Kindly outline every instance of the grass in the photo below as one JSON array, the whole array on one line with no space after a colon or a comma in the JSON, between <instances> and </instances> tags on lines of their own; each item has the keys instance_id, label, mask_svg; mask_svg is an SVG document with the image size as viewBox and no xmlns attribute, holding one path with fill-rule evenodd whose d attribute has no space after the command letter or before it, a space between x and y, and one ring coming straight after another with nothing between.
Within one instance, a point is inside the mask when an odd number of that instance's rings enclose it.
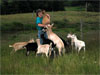
<instances>
[{"instance_id":1,"label":"grass","mask_svg":"<svg viewBox=\"0 0 100 75\"><path fill-rule=\"evenodd\" d=\"M91 30L91 29L98 30L99 26L98 28L99 24L99 13L88 12L80 11L79 12L75 11L57 11L59 12L54 12L52 13L48 12L51 16L51 22L55 24L55 27L62 28L64 27L69 28L73 28L79 31L80 23L80 21L81 19L84 26L82 27L87 29L88 31L88 29ZM36 17L34 12L34 15L33 13L28 13L29 14L24 13L26 14L19 14L9 15L5 15L1 16L1 26L0 24L1 30L2 32L9 31L17 31L24 30L22 31L27 30L34 30L32 29L36 30L35 19ZM33 14L33 15L33 16L31 15Z\"/></svg>"},{"instance_id":2,"label":"grass","mask_svg":"<svg viewBox=\"0 0 100 75\"><path fill-rule=\"evenodd\" d=\"M8 35L9 37L7 40L6 37L7 39L7 34L5 38L6 39L5 41L3 37L1 44L2 42L1 47L1 73L4 74L98 74L99 72L99 52L98 45L99 47L98 41L99 37L98 39L98 35L97 33L99 32L91 32L92 34L86 33L84 37L85 37L84 39L86 43L86 51L85 55L84 54L82 50L79 55L74 51L74 53L70 53L65 55L61 57L59 56L52 60L52 59L44 57L36 57L34 53L31 53L29 57L25 56L25 52L26 52L25 50L21 50L17 52L14 54L10 55L10 53L12 49L7 47L9 46L8 45L15 42L20 41L22 41L26 39L27 41L28 36L32 36L33 33L35 37L33 38L36 38L36 33L28 32L31 34L27 34L27 35L23 33L21 33L15 38L13 38L13 35L15 34ZM90 36L94 35L97 36L96 39L93 37ZM85 56L86 57L83 60L82 57L84 56ZM95 44L94 45L93 47L91 43ZM87 34L89 34L90 37L88 37ZM26 38L21 38L24 36ZM60 30L59 33L61 33ZM55 33L57 33L56 31ZM5 43L6 41L6 45ZM12 38L14 39L11 39Z\"/></svg>"},{"instance_id":3,"label":"grass","mask_svg":"<svg viewBox=\"0 0 100 75\"><path fill-rule=\"evenodd\" d=\"M82 19L83 23L83 39L86 43L86 51L84 55L83 49L78 56L76 51L68 53L63 56L58 56L53 59L47 58L44 55L43 57L41 56L36 57L34 53L32 51L28 57L25 55L26 51L25 49L17 51L17 52L11 55L10 54L11 50L12 52L12 48L8 48L9 44L12 44L19 41L27 41L31 38L37 39L37 31L35 27L35 13L33 17L32 14L32 13L19 14L9 15L1 15L1 37L1 64L0 68L1 70L1 74L41 74L45 75L52 74L68 74L66 75L73 74L71 75L79 74L84 75L88 74L99 75L100 73L100 58L99 45L99 13L88 12L80 11L60 11L56 12L48 12L51 16L52 22L54 22L55 26L54 24L55 28L53 30L56 34L66 39L66 35L70 32L76 33L76 34L80 40L80 19ZM26 29L23 29L24 28Z\"/></svg>"},{"instance_id":4,"label":"grass","mask_svg":"<svg viewBox=\"0 0 100 75\"><path fill-rule=\"evenodd\" d=\"M85 11L85 7L79 6L75 6L73 7L65 7L65 10L68 11Z\"/></svg>"}]
</instances>

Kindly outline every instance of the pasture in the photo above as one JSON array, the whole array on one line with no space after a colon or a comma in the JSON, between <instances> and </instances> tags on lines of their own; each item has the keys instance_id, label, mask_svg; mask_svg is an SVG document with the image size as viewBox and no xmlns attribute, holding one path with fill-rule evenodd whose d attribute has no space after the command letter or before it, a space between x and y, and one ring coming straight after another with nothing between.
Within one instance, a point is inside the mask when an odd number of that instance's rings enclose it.
<instances>
[{"instance_id":1,"label":"pasture","mask_svg":"<svg viewBox=\"0 0 100 75\"><path fill-rule=\"evenodd\" d=\"M1 74L44 74L65 74L69 75L70 74L74 75L77 74L81 75L82 74L91 74L96 75L100 74L100 63L99 39L99 16L100 14L95 12L76 11L59 11L57 12L46 12L49 13L51 16L51 22L54 23L53 33L54 32L66 40L67 39L66 37L69 32L76 33L76 34L78 37L78 39L81 39L80 36L81 35L80 30L80 19L82 20L83 24L83 39L86 43L86 51L84 55L83 49L82 51L81 49L79 56L75 50L74 51L73 53L71 52L68 53L63 56L58 56L53 59L47 58L44 55L43 57L41 56L36 57L34 53L35 52L31 52L29 56L27 56L25 55L26 51L25 49L17 51L16 53L12 54L9 53L12 51L12 48L9 48L9 44L12 44L16 42L23 41L27 41L31 38L37 39L37 32L35 22L35 17L36 19L35 13L14 14L12 15L2 15L1 18L1 26L0 24L1 32L1 50L0 48L1 54L1 64L0 68L1 70Z\"/></svg>"}]
</instances>

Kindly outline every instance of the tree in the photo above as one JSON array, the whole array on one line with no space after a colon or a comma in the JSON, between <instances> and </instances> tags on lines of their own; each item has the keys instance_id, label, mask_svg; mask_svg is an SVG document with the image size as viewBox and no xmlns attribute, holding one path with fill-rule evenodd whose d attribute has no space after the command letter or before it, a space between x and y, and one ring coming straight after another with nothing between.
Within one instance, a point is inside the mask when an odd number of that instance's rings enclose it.
<instances>
[{"instance_id":1,"label":"tree","mask_svg":"<svg viewBox=\"0 0 100 75\"><path fill-rule=\"evenodd\" d=\"M1 7L1 14L7 14L18 13L23 12L21 13L28 12L33 12L31 11L36 10L40 8L41 9L45 9L46 11L50 11L54 10L52 11L64 10L64 2L62 1L54 1L56 0L52 1L35 1L27 0L23 1L11 0L2 0Z\"/></svg>"}]
</instances>

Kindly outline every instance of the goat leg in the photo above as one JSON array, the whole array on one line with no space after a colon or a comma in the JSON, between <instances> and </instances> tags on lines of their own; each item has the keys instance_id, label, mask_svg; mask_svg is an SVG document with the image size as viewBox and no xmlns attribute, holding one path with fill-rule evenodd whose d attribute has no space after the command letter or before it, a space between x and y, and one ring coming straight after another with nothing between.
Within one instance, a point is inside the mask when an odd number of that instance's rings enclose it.
<instances>
[{"instance_id":1,"label":"goat leg","mask_svg":"<svg viewBox=\"0 0 100 75\"><path fill-rule=\"evenodd\" d=\"M29 55L29 51L27 51L26 54L27 57Z\"/></svg>"}]
</instances>

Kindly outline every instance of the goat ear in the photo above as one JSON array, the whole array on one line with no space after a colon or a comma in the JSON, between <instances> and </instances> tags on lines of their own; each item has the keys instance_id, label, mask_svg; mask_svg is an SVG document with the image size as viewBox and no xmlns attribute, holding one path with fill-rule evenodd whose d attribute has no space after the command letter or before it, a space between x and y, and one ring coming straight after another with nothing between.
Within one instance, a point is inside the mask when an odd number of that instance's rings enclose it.
<instances>
[{"instance_id":1,"label":"goat ear","mask_svg":"<svg viewBox=\"0 0 100 75\"><path fill-rule=\"evenodd\" d=\"M52 28L54 25L54 23L52 23L51 26Z\"/></svg>"},{"instance_id":2,"label":"goat ear","mask_svg":"<svg viewBox=\"0 0 100 75\"><path fill-rule=\"evenodd\" d=\"M48 25L46 25L45 28L48 28Z\"/></svg>"}]
</instances>

